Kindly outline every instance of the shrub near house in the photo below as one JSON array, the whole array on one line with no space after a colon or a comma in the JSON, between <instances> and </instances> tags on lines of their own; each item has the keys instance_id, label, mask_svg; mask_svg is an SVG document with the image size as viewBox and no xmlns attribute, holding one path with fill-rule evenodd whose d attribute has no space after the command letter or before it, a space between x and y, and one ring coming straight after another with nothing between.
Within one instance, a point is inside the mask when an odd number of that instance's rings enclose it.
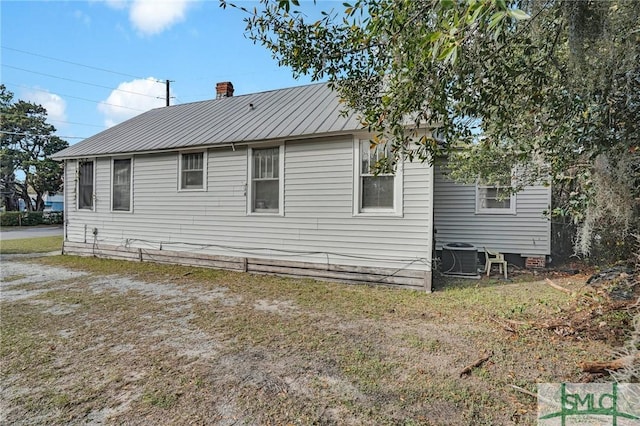
<instances>
[{"instance_id":1,"label":"shrub near house","mask_svg":"<svg viewBox=\"0 0 640 426\"><path fill-rule=\"evenodd\" d=\"M63 224L64 218L63 212L44 212L40 211L36 212L18 212L13 211L9 212L4 212L0 213L0 226L32 226L46 224L44 225Z\"/></svg>"}]
</instances>

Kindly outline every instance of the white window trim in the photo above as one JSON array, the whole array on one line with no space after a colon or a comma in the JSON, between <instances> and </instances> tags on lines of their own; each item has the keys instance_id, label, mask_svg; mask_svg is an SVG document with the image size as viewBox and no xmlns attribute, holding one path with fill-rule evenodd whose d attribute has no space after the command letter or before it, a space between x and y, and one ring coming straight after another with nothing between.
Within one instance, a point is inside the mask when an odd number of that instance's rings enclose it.
<instances>
[{"instance_id":1,"label":"white window trim","mask_svg":"<svg viewBox=\"0 0 640 426\"><path fill-rule=\"evenodd\" d=\"M75 206L77 211L91 211L95 212L96 210L97 199L96 194L96 186L97 178L96 180L97 170L97 162L96 158L84 158L76 160L76 201ZM93 166L93 170L92 207L90 208L81 208L79 204L80 196L80 166L82 162L92 162Z\"/></svg>"},{"instance_id":2,"label":"white window trim","mask_svg":"<svg viewBox=\"0 0 640 426\"><path fill-rule=\"evenodd\" d=\"M369 139L365 139L355 138L353 142L353 216L384 216L403 217L403 185L404 173L403 175L404 164L401 159L396 165L394 184L394 207L390 209L386 208L373 208L361 209L362 201L361 162L361 153L360 144L364 141L368 143Z\"/></svg>"},{"instance_id":3,"label":"white window trim","mask_svg":"<svg viewBox=\"0 0 640 426\"><path fill-rule=\"evenodd\" d=\"M200 149L201 150L195 150L183 151L179 152L178 159L178 186L177 188L178 192L207 192L208 158L208 151ZM196 154L201 152L203 155L203 184L202 188L182 188L182 158L183 154Z\"/></svg>"},{"instance_id":4,"label":"white window trim","mask_svg":"<svg viewBox=\"0 0 640 426\"><path fill-rule=\"evenodd\" d=\"M247 215L254 216L284 216L284 182L285 178L284 174L285 148L284 142L275 145L271 144L267 145L262 145L248 148L247 153L247 192L246 207ZM256 149L274 148L279 147L279 208L277 212L253 212L253 206L253 150Z\"/></svg>"},{"instance_id":5,"label":"white window trim","mask_svg":"<svg viewBox=\"0 0 640 426\"><path fill-rule=\"evenodd\" d=\"M501 187L494 185L482 185L476 182L475 189L475 203L476 207L475 212L476 214L499 215L516 215L517 210L516 207L516 193L511 193L510 198L510 208L482 208L480 200L480 189L489 188L508 188L505 186Z\"/></svg>"},{"instance_id":6,"label":"white window trim","mask_svg":"<svg viewBox=\"0 0 640 426\"><path fill-rule=\"evenodd\" d=\"M110 202L111 212L116 213L133 213L133 191L134 161L133 157L111 157L111 176L110 180L111 188L111 198ZM130 191L129 195L130 201L129 206L129 210L116 210L113 208L114 202L114 182L113 182L115 174L114 171L114 160L130 160Z\"/></svg>"}]
</instances>

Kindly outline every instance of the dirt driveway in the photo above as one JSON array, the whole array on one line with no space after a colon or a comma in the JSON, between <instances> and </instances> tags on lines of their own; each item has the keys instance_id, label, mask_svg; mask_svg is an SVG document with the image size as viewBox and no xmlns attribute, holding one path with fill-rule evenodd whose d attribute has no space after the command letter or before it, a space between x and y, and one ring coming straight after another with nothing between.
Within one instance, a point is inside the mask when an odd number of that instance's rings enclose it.
<instances>
[{"instance_id":1,"label":"dirt driveway","mask_svg":"<svg viewBox=\"0 0 640 426\"><path fill-rule=\"evenodd\" d=\"M31 263L21 260L2 261L1 317L2 321L0 424L205 424L228 425L261 424L532 424L535 420L535 399L509 388L510 383L535 391L535 383L577 380L576 359L602 357L609 349L595 342L567 341L542 333L523 336L506 332L489 319L494 316L521 318L554 309L566 301L564 295L539 283L453 289L429 295L418 292L346 285L162 265L154 265L58 256ZM460 377L460 369L487 353L491 358L468 376Z\"/></svg>"}]
</instances>

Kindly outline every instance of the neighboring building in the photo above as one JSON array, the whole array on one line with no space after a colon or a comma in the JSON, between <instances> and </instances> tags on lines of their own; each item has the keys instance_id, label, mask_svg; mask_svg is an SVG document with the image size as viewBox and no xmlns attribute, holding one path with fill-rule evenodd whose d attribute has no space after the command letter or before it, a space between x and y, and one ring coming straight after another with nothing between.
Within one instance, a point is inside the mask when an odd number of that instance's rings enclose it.
<instances>
[{"instance_id":1,"label":"neighboring building","mask_svg":"<svg viewBox=\"0 0 640 426\"><path fill-rule=\"evenodd\" d=\"M369 150L369 136L355 115L344 115L337 95L324 83L233 97L232 83L218 83L216 99L151 110L63 150L53 157L65 161L65 188L66 224L64 249L65 253L211 266L263 273L273 273L345 281L379 283L431 290L435 195L434 188L441 180L427 163L405 162L392 174L374 175L369 168L383 152ZM519 194L512 215L515 221L543 223L542 211L548 207L548 197L526 207L527 196ZM550 253L510 243L516 237L490 229L486 236L493 250L513 250L518 254L543 256ZM450 234L462 240L482 241L482 231L474 228L471 233ZM535 236L540 246L548 247L549 231ZM538 209L536 213L518 219L521 212ZM470 194L453 191L463 198Z\"/></svg>"},{"instance_id":2,"label":"neighboring building","mask_svg":"<svg viewBox=\"0 0 640 426\"><path fill-rule=\"evenodd\" d=\"M44 210L54 212L62 212L64 209L64 194L56 193L48 193L44 195Z\"/></svg>"}]
</instances>

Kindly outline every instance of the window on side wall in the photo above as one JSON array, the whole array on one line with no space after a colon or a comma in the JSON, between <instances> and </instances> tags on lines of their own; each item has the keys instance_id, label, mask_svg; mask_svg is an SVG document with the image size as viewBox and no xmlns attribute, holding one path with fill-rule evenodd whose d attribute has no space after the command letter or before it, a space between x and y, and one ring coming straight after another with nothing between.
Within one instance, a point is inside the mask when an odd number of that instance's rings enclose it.
<instances>
[{"instance_id":1,"label":"window on side wall","mask_svg":"<svg viewBox=\"0 0 640 426\"><path fill-rule=\"evenodd\" d=\"M492 185L479 182L476 185L476 213L481 214L516 214L516 196L512 192L511 183L510 179L506 179L499 184Z\"/></svg>"},{"instance_id":2,"label":"window on side wall","mask_svg":"<svg viewBox=\"0 0 640 426\"><path fill-rule=\"evenodd\" d=\"M281 147L275 147L256 149L251 149L250 159L251 203L250 211L253 213L261 213L282 214L282 191L281 178L282 170Z\"/></svg>"},{"instance_id":3,"label":"window on side wall","mask_svg":"<svg viewBox=\"0 0 640 426\"><path fill-rule=\"evenodd\" d=\"M399 213L401 189L399 185L401 181L398 170L394 170L389 161L391 154L390 144L376 145L367 140L360 140L358 144L358 155L359 159L358 170L358 213L388 213L395 214ZM396 166L400 168L401 164Z\"/></svg>"},{"instance_id":4,"label":"window on side wall","mask_svg":"<svg viewBox=\"0 0 640 426\"><path fill-rule=\"evenodd\" d=\"M182 190L206 190L206 152L196 152L194 153L180 153L180 179L179 188Z\"/></svg>"},{"instance_id":5,"label":"window on side wall","mask_svg":"<svg viewBox=\"0 0 640 426\"><path fill-rule=\"evenodd\" d=\"M80 160L78 166L78 209L90 210L94 209L94 160Z\"/></svg>"},{"instance_id":6,"label":"window on side wall","mask_svg":"<svg viewBox=\"0 0 640 426\"><path fill-rule=\"evenodd\" d=\"M131 211L132 187L132 160L130 159L114 159L112 163L112 210L129 212Z\"/></svg>"}]
</instances>

